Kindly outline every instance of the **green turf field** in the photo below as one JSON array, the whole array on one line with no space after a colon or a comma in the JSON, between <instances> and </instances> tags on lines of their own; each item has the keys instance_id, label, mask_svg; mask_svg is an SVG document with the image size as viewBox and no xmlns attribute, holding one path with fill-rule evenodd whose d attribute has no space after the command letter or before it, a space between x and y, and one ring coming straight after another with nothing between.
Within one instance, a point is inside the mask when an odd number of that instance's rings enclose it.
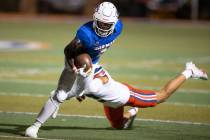
<instances>
[{"instance_id":1,"label":"green turf field","mask_svg":"<svg viewBox=\"0 0 210 140\"><path fill-rule=\"evenodd\" d=\"M56 84L63 67L63 48L74 36L76 29L84 22L71 19L68 21L61 22L38 21L0 21L0 40L11 40L36 41L45 43L50 46L45 49L30 51L22 51L0 50L0 139L23 139L24 130L34 121L36 115L31 113L37 113L47 99L51 90L56 89ZM95 101L88 99L81 103L74 100L64 103L60 111L60 116L54 120L50 119L40 131L39 136L44 139L101 140L140 140L169 140L210 140L210 81L189 80L166 102L154 108L141 109L138 115L138 120L136 121L132 130L112 130L104 117L102 104ZM208 25L185 23L166 23L136 22L125 20L123 33L117 41L113 45L102 57L101 64L107 69L114 79L123 82L128 83L136 87L144 89L160 89L163 84L178 74L183 70L185 62L191 60L203 68L210 74L210 26Z\"/></svg>"}]
</instances>

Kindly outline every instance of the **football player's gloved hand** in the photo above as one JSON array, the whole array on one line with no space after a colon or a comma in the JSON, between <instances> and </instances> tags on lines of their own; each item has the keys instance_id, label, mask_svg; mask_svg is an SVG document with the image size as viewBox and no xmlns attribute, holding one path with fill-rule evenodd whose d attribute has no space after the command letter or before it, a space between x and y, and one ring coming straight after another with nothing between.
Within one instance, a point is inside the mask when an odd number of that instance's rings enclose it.
<instances>
[{"instance_id":1,"label":"football player's gloved hand","mask_svg":"<svg viewBox=\"0 0 210 140\"><path fill-rule=\"evenodd\" d=\"M81 76L84 77L84 78L89 76L91 71L91 69L89 69L89 70L85 72L86 64L81 68L77 69L76 73Z\"/></svg>"}]
</instances>

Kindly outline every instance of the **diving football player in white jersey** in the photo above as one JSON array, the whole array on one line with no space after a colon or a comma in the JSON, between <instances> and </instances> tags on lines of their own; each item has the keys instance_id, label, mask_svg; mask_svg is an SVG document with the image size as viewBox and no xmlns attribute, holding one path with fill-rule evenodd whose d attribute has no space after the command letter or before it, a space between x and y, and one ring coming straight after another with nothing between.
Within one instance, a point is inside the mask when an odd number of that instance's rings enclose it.
<instances>
[{"instance_id":1,"label":"diving football player in white jersey","mask_svg":"<svg viewBox=\"0 0 210 140\"><path fill-rule=\"evenodd\" d=\"M76 81L80 83L85 87L83 92L79 95L81 100L86 96L95 99L104 104L104 109L106 116L110 123L112 127L117 129L130 128L135 118L138 111L138 108L153 107L160 103L164 102L168 98L189 78L207 80L208 78L207 74L203 71L195 66L191 61L186 64L185 70L175 78L169 81L162 89L158 91L146 90L137 89L130 86L126 84L123 84L112 79L105 71L101 70L98 74L102 73L104 77L95 75L93 73L90 73L91 67L87 68L87 67L92 65L87 63L85 65L86 71L84 68L78 69L80 70L77 76ZM76 86L73 85L73 87L69 94L78 94L77 90L74 90ZM128 112L124 113L124 106L133 106ZM88 54L82 54L77 57L88 57ZM85 61L91 63L90 57L89 57L89 61ZM108 81L108 82L104 84L104 81ZM94 76L92 79L92 74ZM94 63L93 66L94 68ZM87 83L89 84L84 84Z\"/></svg>"}]
</instances>

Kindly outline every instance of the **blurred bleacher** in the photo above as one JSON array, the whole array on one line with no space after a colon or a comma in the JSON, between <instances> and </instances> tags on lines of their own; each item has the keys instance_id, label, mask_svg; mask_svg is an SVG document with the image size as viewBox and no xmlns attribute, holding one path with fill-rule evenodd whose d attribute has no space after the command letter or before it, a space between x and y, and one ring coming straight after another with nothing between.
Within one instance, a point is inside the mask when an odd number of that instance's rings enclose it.
<instances>
[{"instance_id":1,"label":"blurred bleacher","mask_svg":"<svg viewBox=\"0 0 210 140\"><path fill-rule=\"evenodd\" d=\"M210 20L210 0L106 0L114 3L117 7L121 16L136 17L148 18L169 19L183 19L206 20ZM60 14L91 15L95 6L105 0L0 0L0 13L11 13L32 14Z\"/></svg>"}]
</instances>

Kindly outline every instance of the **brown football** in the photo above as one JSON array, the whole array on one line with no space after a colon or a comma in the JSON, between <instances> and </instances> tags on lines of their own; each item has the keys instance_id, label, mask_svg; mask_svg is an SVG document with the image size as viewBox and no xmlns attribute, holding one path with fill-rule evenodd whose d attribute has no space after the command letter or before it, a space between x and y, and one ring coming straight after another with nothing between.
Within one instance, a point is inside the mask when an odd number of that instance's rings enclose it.
<instances>
[{"instance_id":1,"label":"brown football","mask_svg":"<svg viewBox=\"0 0 210 140\"><path fill-rule=\"evenodd\" d=\"M89 70L91 67L92 69L92 60L90 56L86 53L82 53L84 54L81 54L75 57L74 62L76 67L79 68L84 67L82 66L86 65L85 72Z\"/></svg>"}]
</instances>

